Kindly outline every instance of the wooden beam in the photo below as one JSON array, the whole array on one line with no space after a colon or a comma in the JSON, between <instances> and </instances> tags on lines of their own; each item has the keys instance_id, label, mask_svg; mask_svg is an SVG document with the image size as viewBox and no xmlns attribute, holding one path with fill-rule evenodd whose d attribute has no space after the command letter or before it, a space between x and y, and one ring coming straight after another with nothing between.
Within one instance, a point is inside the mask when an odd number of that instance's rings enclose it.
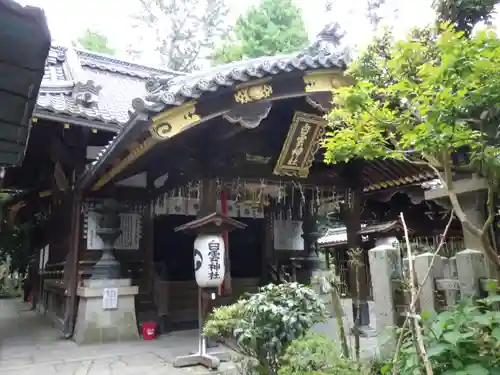
<instances>
[{"instance_id":1,"label":"wooden beam","mask_svg":"<svg viewBox=\"0 0 500 375\"><path fill-rule=\"evenodd\" d=\"M75 162L74 158L71 154L67 148L58 137L52 136L50 141L49 150L49 155L51 160L55 163L59 162L66 166L74 166Z\"/></svg>"}]
</instances>

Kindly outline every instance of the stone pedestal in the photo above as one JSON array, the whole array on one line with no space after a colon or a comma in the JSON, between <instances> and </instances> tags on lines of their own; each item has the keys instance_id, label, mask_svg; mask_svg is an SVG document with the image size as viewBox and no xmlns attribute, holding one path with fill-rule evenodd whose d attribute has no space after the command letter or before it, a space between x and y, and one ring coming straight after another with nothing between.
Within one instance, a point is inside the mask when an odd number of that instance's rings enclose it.
<instances>
[{"instance_id":1,"label":"stone pedestal","mask_svg":"<svg viewBox=\"0 0 500 375\"><path fill-rule=\"evenodd\" d=\"M108 342L116 342L139 339L135 309L135 296L138 292L138 286L131 286L131 279L108 279L106 280L86 280L83 287L78 287L77 294L80 298L79 303L74 335L73 337L77 344L92 344ZM105 288L117 288L118 292L118 305L116 309L103 309L103 293Z\"/></svg>"},{"instance_id":2,"label":"stone pedestal","mask_svg":"<svg viewBox=\"0 0 500 375\"><path fill-rule=\"evenodd\" d=\"M321 273L325 269L325 265L318 255L313 252L311 252L302 256L291 258L295 269L296 281L302 284L310 284L313 277Z\"/></svg>"}]
</instances>

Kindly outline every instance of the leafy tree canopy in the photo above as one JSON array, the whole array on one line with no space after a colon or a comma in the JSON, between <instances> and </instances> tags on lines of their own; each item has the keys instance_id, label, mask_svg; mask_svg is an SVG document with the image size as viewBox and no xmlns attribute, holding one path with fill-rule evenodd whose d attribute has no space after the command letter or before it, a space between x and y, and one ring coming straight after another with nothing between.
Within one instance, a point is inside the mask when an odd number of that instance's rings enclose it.
<instances>
[{"instance_id":1,"label":"leafy tree canopy","mask_svg":"<svg viewBox=\"0 0 500 375\"><path fill-rule=\"evenodd\" d=\"M328 117L332 128L325 142L326 150L326 161L330 163L344 162L354 158L390 158L407 160L432 167L448 190L449 198L458 217L467 229L482 240L484 248L500 274L500 262L487 237L487 231L494 218L493 195L500 183L500 147L497 140L499 128L500 112L498 105L500 97L500 39L494 31L489 29L475 33L469 38L464 31L457 31L450 25L441 25L439 29L423 29L411 31L406 40L395 40L389 33L377 39L351 67L350 72L357 82L354 86L335 90L335 108ZM453 177L456 170L484 176L489 184L489 218L482 229L472 225L461 208L457 196L453 191Z\"/></svg>"},{"instance_id":2,"label":"leafy tree canopy","mask_svg":"<svg viewBox=\"0 0 500 375\"><path fill-rule=\"evenodd\" d=\"M495 5L500 2L497 0L434 0L433 5L437 13L437 23L450 22L456 30L463 31L467 36L471 33L474 26L480 22L489 23L493 14Z\"/></svg>"},{"instance_id":3,"label":"leafy tree canopy","mask_svg":"<svg viewBox=\"0 0 500 375\"><path fill-rule=\"evenodd\" d=\"M79 45L87 50L113 56L117 52L109 46L109 42L107 37L98 31L90 29L88 29L72 44L76 46Z\"/></svg>"},{"instance_id":4,"label":"leafy tree canopy","mask_svg":"<svg viewBox=\"0 0 500 375\"><path fill-rule=\"evenodd\" d=\"M237 20L232 40L225 41L215 52L212 60L217 63L226 63L247 57L251 58L286 53L296 52L308 44L308 36L300 9L290 0L261 0L257 6L253 6Z\"/></svg>"},{"instance_id":5,"label":"leafy tree canopy","mask_svg":"<svg viewBox=\"0 0 500 375\"><path fill-rule=\"evenodd\" d=\"M149 42L154 41L154 47L164 67L178 71L187 72L200 69L200 60L207 57L213 49L215 44L225 37L228 31L227 18L229 10L224 0L139 0L140 7L133 17L141 39L143 35L147 35ZM137 45L129 50L138 57L143 50Z\"/></svg>"}]
</instances>

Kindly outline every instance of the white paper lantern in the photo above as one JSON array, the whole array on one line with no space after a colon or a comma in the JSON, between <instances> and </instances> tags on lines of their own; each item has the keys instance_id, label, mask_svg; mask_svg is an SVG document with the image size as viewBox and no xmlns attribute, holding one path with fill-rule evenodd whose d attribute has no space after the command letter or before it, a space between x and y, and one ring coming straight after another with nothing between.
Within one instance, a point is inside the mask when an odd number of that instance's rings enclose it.
<instances>
[{"instance_id":1,"label":"white paper lantern","mask_svg":"<svg viewBox=\"0 0 500 375\"><path fill-rule=\"evenodd\" d=\"M195 276L197 284L202 288L219 287L223 282L225 271L225 246L223 238L221 234L199 234L194 243L194 260Z\"/></svg>"}]
</instances>

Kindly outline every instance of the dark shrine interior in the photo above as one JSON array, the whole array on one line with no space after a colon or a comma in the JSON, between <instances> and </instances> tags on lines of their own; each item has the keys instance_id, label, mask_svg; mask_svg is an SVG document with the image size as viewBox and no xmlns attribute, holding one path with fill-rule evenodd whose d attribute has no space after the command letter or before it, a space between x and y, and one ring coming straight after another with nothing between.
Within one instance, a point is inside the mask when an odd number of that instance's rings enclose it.
<instances>
[{"instance_id":1,"label":"dark shrine interior","mask_svg":"<svg viewBox=\"0 0 500 375\"><path fill-rule=\"evenodd\" d=\"M268 116L255 129L245 129L241 125L230 123L221 116L211 119L158 144L113 179L119 180L147 170L152 181L168 173L168 179L163 187L163 191L185 185L188 181L206 178L228 178L289 180L293 178L273 175L273 171L287 136L295 111L323 116L323 114L309 104L304 97L275 100ZM354 177L353 165L341 163L334 165L324 164L324 153L320 150L316 155L308 177L300 180L301 184L307 184L342 188L356 180L357 185L367 186L379 182L417 175L422 172L417 167L396 161L359 161L361 172L361 181Z\"/></svg>"},{"instance_id":2,"label":"dark shrine interior","mask_svg":"<svg viewBox=\"0 0 500 375\"><path fill-rule=\"evenodd\" d=\"M194 216L169 215L156 217L154 221L154 257L155 263L160 264L165 271L164 275L158 274L167 281L187 281L194 280L193 257L193 249L194 235L190 235L180 232L175 232L174 228L193 220ZM264 225L264 220L239 218L237 219L248 226L243 230L237 230L229 233L228 239L229 247L229 254L231 261L231 277L236 278L260 278L262 266L262 257Z\"/></svg>"},{"instance_id":3,"label":"dark shrine interior","mask_svg":"<svg viewBox=\"0 0 500 375\"><path fill-rule=\"evenodd\" d=\"M102 130L93 131L89 128L78 126L65 127L62 123L39 119L37 123L32 126L24 159L21 166L7 169L2 188L7 189L27 190L34 189L50 189L52 176L54 169L54 159L59 160L66 175L70 176L77 158L77 154L86 151L86 146L106 146L115 134L111 132Z\"/></svg>"},{"instance_id":4,"label":"dark shrine interior","mask_svg":"<svg viewBox=\"0 0 500 375\"><path fill-rule=\"evenodd\" d=\"M153 180L168 172L169 176L167 184L172 188L184 185L187 178L192 180L211 177L269 178L280 179L272 173L286 138L295 111L301 111L318 115L322 115L305 102L305 98L295 98L272 102L273 106L267 118L263 120L259 126L253 129L246 129L238 124L232 124L220 116L200 124L190 130L180 133L172 139L161 142L120 175L117 179L125 178L147 170L151 175ZM306 180L310 183L314 181L330 186L339 183L337 172L340 166L327 166L323 162L320 154L311 168L310 177ZM258 156L261 160L250 160L252 156Z\"/></svg>"}]
</instances>

